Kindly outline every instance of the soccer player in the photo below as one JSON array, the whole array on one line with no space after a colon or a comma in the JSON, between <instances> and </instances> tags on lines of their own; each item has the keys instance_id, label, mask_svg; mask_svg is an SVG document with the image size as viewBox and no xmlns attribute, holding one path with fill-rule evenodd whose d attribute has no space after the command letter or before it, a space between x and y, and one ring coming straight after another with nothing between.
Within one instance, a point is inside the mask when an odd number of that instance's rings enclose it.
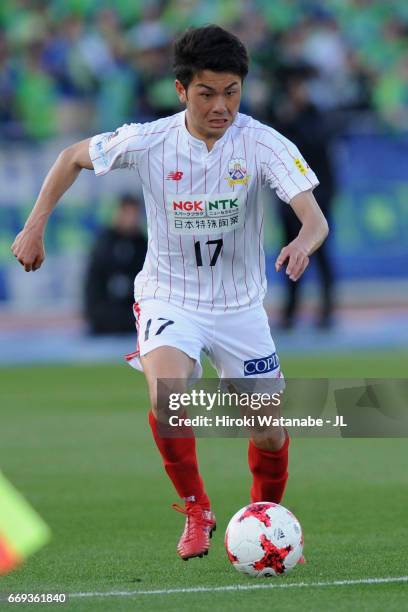
<instances>
[{"instance_id":1,"label":"soccer player","mask_svg":"<svg viewBox=\"0 0 408 612\"><path fill-rule=\"evenodd\" d=\"M260 195L262 186L266 184L276 191L281 200L292 207L302 225L298 236L282 249L276 261L276 272L286 265L286 273L293 282L297 281L308 265L310 256L324 240L328 232L327 223L312 193L319 181L294 144L270 127L238 112L243 84L248 71L248 57L245 47L234 35L215 25L188 29L175 43L174 71L176 93L186 110L150 123L125 125L112 132L100 134L72 145L62 151L46 178L32 212L11 249L26 271L36 271L44 261L43 237L47 219L60 198L84 169L93 170L99 177L115 169L128 169L142 183L148 222L148 250L144 266L135 281L135 313L138 331L138 351L128 358L133 366L143 370L148 384L151 406L149 422L166 471L185 507L175 507L186 515L186 524L177 548L180 558L201 557L208 553L210 536L216 524L197 464L194 436L190 432L184 437L161 437L159 433L157 390L157 379L178 379L180 392L187 389L188 381L201 376L200 353L204 349L221 378L253 377L273 380L282 376L263 303L266 287L263 236L264 219ZM249 440L248 461L253 480L250 495L252 501L281 501L286 486L289 438L284 428L274 428L264 440L253 436Z\"/></svg>"}]
</instances>

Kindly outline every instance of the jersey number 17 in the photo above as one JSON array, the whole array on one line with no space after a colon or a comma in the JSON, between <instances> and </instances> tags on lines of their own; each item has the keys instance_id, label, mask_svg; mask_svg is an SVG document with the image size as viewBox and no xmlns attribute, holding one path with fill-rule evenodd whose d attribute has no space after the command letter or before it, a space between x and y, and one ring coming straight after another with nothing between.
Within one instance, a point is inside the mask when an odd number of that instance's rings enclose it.
<instances>
[{"instance_id":1,"label":"jersey number 17","mask_svg":"<svg viewBox=\"0 0 408 612\"><path fill-rule=\"evenodd\" d=\"M218 239L216 240L209 240L204 244L209 245L215 245L215 250L214 250L210 260L210 266L215 266L222 249L223 245L223 239ZM201 249L201 242L197 240L194 244L196 260L197 266L203 266L203 261Z\"/></svg>"}]
</instances>

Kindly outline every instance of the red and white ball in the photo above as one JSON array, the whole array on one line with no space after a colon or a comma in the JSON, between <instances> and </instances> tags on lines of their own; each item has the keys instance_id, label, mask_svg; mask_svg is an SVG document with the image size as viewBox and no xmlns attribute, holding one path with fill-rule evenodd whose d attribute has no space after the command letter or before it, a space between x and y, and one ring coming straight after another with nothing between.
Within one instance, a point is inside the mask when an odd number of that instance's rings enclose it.
<instances>
[{"instance_id":1,"label":"red and white ball","mask_svg":"<svg viewBox=\"0 0 408 612\"><path fill-rule=\"evenodd\" d=\"M269 502L257 502L240 509L231 519L228 525L225 536L225 546L230 561L238 571L254 577L269 577L285 574L292 570L299 562L303 562L303 536L300 524L294 515L281 505Z\"/></svg>"}]
</instances>

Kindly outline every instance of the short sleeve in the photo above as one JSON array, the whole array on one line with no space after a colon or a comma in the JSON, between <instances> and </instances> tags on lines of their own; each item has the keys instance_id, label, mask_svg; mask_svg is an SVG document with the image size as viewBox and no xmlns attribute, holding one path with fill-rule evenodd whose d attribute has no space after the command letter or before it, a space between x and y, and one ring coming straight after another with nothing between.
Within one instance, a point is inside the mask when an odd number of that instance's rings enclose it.
<instances>
[{"instance_id":1,"label":"short sleeve","mask_svg":"<svg viewBox=\"0 0 408 612\"><path fill-rule=\"evenodd\" d=\"M96 175L102 175L112 170L121 168L136 169L138 164L138 159L143 149L140 144L139 132L141 124L125 124L114 132L107 132L96 135L90 140L89 151Z\"/></svg>"},{"instance_id":2,"label":"short sleeve","mask_svg":"<svg viewBox=\"0 0 408 612\"><path fill-rule=\"evenodd\" d=\"M288 204L297 194L314 188L320 184L315 174L301 154L298 148L289 140L276 132L273 136L259 143L261 146L261 170L264 183L268 184L271 188L275 190L279 198Z\"/></svg>"}]
</instances>

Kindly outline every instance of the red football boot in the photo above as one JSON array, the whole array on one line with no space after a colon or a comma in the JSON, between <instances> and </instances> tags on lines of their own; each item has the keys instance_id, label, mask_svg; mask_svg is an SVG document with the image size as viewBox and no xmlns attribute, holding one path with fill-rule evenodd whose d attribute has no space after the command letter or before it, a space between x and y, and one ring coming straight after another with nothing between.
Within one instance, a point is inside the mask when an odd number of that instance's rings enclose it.
<instances>
[{"instance_id":1,"label":"red football boot","mask_svg":"<svg viewBox=\"0 0 408 612\"><path fill-rule=\"evenodd\" d=\"M208 554L212 532L216 530L216 520L214 514L208 509L203 508L199 503L187 502L185 509L177 504L171 505L175 510L186 515L186 521L184 530L178 544L177 549L178 554L184 561L194 557L202 557Z\"/></svg>"}]
</instances>

